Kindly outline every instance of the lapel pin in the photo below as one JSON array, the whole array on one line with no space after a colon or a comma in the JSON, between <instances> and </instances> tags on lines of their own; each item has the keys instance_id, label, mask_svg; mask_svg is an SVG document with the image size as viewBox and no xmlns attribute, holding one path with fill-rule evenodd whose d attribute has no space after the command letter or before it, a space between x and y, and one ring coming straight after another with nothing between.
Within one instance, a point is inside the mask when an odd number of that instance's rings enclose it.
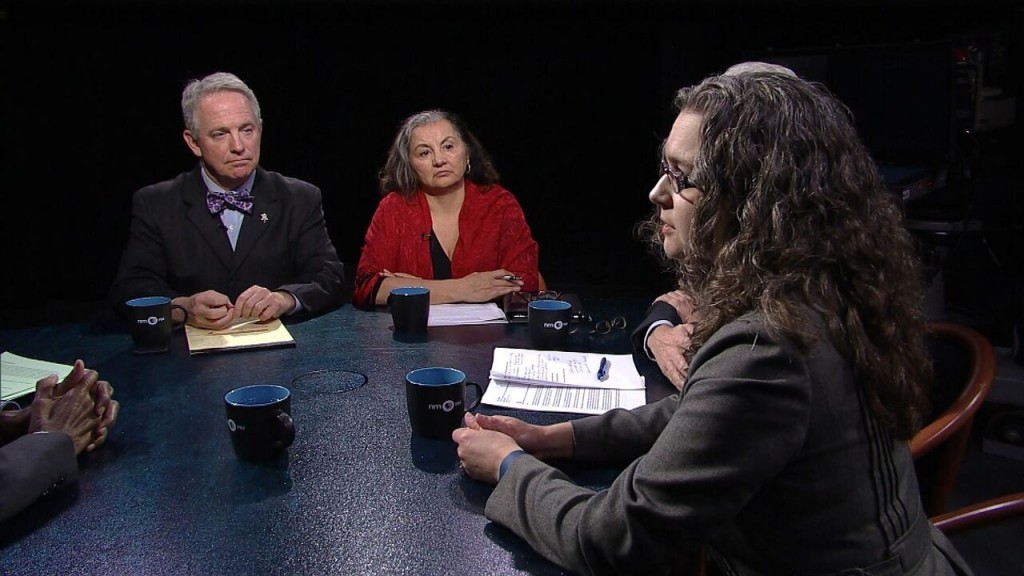
<instances>
[{"instance_id":1,"label":"lapel pin","mask_svg":"<svg viewBox=\"0 0 1024 576\"><path fill-rule=\"evenodd\" d=\"M261 213L260 218L262 223L267 223L269 220L268 215L265 213Z\"/></svg>"}]
</instances>

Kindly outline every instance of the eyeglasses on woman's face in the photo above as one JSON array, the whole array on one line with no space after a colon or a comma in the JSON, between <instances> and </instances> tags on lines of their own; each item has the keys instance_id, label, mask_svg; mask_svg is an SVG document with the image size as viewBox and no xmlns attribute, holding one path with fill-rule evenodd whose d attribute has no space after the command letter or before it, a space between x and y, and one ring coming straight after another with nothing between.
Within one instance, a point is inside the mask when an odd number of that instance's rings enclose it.
<instances>
[{"instance_id":1,"label":"eyeglasses on woman's face","mask_svg":"<svg viewBox=\"0 0 1024 576\"><path fill-rule=\"evenodd\" d=\"M691 204L695 203L697 193L699 192L695 183L690 180L689 176L673 170L663 155L660 160L660 176L663 180L667 175L671 191L685 201Z\"/></svg>"}]
</instances>

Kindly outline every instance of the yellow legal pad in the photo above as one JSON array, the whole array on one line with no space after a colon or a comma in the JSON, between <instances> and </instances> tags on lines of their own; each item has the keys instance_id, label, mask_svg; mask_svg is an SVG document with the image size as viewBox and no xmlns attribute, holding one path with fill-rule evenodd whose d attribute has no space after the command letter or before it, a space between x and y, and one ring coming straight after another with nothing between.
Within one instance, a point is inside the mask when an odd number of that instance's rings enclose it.
<instances>
[{"instance_id":1,"label":"yellow legal pad","mask_svg":"<svg viewBox=\"0 0 1024 576\"><path fill-rule=\"evenodd\" d=\"M265 323L243 319L222 330L213 330L186 325L186 335L190 353L194 355L215 352L287 346L294 346L294 339L281 321L277 319Z\"/></svg>"}]
</instances>

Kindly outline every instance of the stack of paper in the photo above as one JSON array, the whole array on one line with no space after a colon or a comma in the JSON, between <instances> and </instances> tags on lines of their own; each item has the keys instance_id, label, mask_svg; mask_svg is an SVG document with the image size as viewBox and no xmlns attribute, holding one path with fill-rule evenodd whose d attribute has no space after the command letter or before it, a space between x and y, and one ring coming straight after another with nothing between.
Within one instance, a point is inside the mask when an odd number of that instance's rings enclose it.
<instances>
[{"instance_id":1,"label":"stack of paper","mask_svg":"<svg viewBox=\"0 0 1024 576\"><path fill-rule=\"evenodd\" d=\"M597 414L616 408L632 409L646 403L644 378L637 372L630 355L611 355L558 351L543 351L495 347L490 376L491 380L481 403L504 407L543 411ZM602 359L606 360L606 374L599 380L598 372Z\"/></svg>"},{"instance_id":2,"label":"stack of paper","mask_svg":"<svg viewBox=\"0 0 1024 576\"><path fill-rule=\"evenodd\" d=\"M431 305L428 320L428 326L446 326L492 324L507 324L506 315L494 302L477 304L443 304Z\"/></svg>"},{"instance_id":3,"label":"stack of paper","mask_svg":"<svg viewBox=\"0 0 1024 576\"><path fill-rule=\"evenodd\" d=\"M7 400L20 397L35 392L37 381L56 373L61 380L70 373L73 366L38 360L24 357L8 352L3 352L0 356L0 400Z\"/></svg>"}]
</instances>

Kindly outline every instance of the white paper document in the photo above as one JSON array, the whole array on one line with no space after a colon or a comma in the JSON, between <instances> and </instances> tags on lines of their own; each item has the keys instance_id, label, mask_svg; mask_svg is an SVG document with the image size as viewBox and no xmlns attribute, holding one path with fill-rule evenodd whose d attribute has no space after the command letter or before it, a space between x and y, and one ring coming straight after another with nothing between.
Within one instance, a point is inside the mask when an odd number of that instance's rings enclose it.
<instances>
[{"instance_id":1,"label":"white paper document","mask_svg":"<svg viewBox=\"0 0 1024 576\"><path fill-rule=\"evenodd\" d=\"M503 381L491 380L480 403L509 408L554 412L582 413L596 415L617 408L632 409L646 404L646 390L628 390L519 384Z\"/></svg>"},{"instance_id":2,"label":"white paper document","mask_svg":"<svg viewBox=\"0 0 1024 576\"><path fill-rule=\"evenodd\" d=\"M0 400L7 400L24 396L35 391L37 381L55 373L61 380L70 373L73 366L37 360L20 356L6 351L0 354Z\"/></svg>"},{"instance_id":3,"label":"white paper document","mask_svg":"<svg viewBox=\"0 0 1024 576\"><path fill-rule=\"evenodd\" d=\"M428 320L428 326L447 326L493 324L506 324L507 320L505 314L494 302L477 304L441 304L431 305Z\"/></svg>"},{"instance_id":4,"label":"white paper document","mask_svg":"<svg viewBox=\"0 0 1024 576\"><path fill-rule=\"evenodd\" d=\"M645 381L637 371L629 354L613 355L559 351L544 351L495 347L490 376L491 380L481 402L492 406L542 411L599 414L615 408L633 409L646 403ZM601 362L605 361L605 372L599 380L598 375Z\"/></svg>"},{"instance_id":5,"label":"white paper document","mask_svg":"<svg viewBox=\"0 0 1024 576\"><path fill-rule=\"evenodd\" d=\"M498 347L494 349L490 378L514 383L628 390L644 390L644 380L637 371L630 355L607 355L591 353L551 351ZM599 380L597 376L602 358L607 361L607 375Z\"/></svg>"}]
</instances>

